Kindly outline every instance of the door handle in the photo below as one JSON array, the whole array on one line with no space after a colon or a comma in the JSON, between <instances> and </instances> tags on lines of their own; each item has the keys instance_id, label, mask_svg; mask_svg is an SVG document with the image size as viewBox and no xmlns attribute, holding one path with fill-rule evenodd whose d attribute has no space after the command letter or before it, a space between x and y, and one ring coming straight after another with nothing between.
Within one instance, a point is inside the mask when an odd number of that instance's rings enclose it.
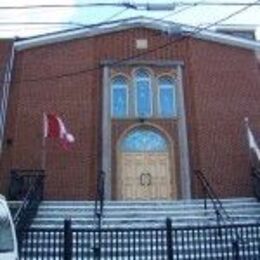
<instances>
[{"instance_id":1,"label":"door handle","mask_svg":"<svg viewBox=\"0 0 260 260\"><path fill-rule=\"evenodd\" d=\"M152 183L152 177L150 173L142 173L140 176L140 185L143 186L150 186Z\"/></svg>"}]
</instances>

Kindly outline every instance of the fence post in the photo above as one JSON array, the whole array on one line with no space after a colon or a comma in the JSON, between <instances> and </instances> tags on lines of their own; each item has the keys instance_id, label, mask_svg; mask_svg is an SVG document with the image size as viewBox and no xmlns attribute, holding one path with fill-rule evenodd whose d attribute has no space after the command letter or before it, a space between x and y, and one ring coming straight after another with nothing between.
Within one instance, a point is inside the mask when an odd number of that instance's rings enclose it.
<instances>
[{"instance_id":1,"label":"fence post","mask_svg":"<svg viewBox=\"0 0 260 260\"><path fill-rule=\"evenodd\" d=\"M205 187L203 187L204 199L204 211L206 211L208 207L207 202L208 196L207 191Z\"/></svg>"},{"instance_id":2,"label":"fence post","mask_svg":"<svg viewBox=\"0 0 260 260\"><path fill-rule=\"evenodd\" d=\"M64 255L63 259L66 260L72 260L72 237L71 220L69 219L65 219L64 222Z\"/></svg>"},{"instance_id":3,"label":"fence post","mask_svg":"<svg viewBox=\"0 0 260 260\"><path fill-rule=\"evenodd\" d=\"M239 246L237 238L236 240L232 241L232 245L233 255L233 259L235 260L239 260Z\"/></svg>"},{"instance_id":4,"label":"fence post","mask_svg":"<svg viewBox=\"0 0 260 260\"><path fill-rule=\"evenodd\" d=\"M169 218L166 219L166 223L167 239L167 259L169 260L173 260L173 246L172 229L172 220Z\"/></svg>"},{"instance_id":5,"label":"fence post","mask_svg":"<svg viewBox=\"0 0 260 260\"><path fill-rule=\"evenodd\" d=\"M39 176L40 180L39 181L39 199L42 200L43 200L44 190L44 181L45 177L44 172L43 170L43 174Z\"/></svg>"}]
</instances>

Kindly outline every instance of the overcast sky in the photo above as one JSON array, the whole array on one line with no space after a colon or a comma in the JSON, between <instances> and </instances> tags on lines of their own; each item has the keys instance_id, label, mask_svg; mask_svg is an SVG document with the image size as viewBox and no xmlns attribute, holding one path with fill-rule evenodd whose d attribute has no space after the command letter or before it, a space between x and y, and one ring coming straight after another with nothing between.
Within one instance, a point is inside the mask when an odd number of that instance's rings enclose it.
<instances>
[{"instance_id":1,"label":"overcast sky","mask_svg":"<svg viewBox=\"0 0 260 260\"><path fill-rule=\"evenodd\" d=\"M196 26L201 25L211 24L220 19L225 17L243 7L240 6L232 7L222 6L200 6L193 7L180 7L172 11L163 11L158 12L150 11L141 11L122 8L104 7L68 8L46 8L23 10L8 10L0 9L0 37L9 37L20 36L20 37L36 35L52 31L72 28L72 26L56 25L9 25L4 23L25 22L25 23L32 22L53 22L58 23L63 22L85 24L90 24L130 17L143 15L149 17L161 18L180 23L194 25ZM132 1L94 0L19 0L12 1L8 0L0 0L0 7L20 5L55 4L78 4L102 2L105 3L111 2L118 3L126 2L137 3L151 3L174 2L165 0L147 0L143 1L139 0ZM240 14L226 21L225 24L255 25L260 26L260 6L254 6ZM248 0L219 0L220 2L244 2L251 3L256 1ZM217 0L199 0L195 2L217 2ZM177 2L193 2L196 0L189 0L182 1L174 0ZM259 29L258 31L258 38L260 38Z\"/></svg>"}]
</instances>

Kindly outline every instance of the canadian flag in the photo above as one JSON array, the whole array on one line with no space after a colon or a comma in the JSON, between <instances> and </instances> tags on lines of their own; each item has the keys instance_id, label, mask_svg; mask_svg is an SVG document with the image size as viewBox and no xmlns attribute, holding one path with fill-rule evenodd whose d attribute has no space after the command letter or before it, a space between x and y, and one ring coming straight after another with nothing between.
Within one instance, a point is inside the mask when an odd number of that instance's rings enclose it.
<instances>
[{"instance_id":1,"label":"canadian flag","mask_svg":"<svg viewBox=\"0 0 260 260\"><path fill-rule=\"evenodd\" d=\"M44 138L56 138L60 140L61 142L61 144L64 149L68 149L68 145L71 143L75 142L75 139L73 135L67 130L63 121L60 117L55 114L45 114L44 112L43 119L43 124L44 130L43 128L44 134Z\"/></svg>"}]
</instances>

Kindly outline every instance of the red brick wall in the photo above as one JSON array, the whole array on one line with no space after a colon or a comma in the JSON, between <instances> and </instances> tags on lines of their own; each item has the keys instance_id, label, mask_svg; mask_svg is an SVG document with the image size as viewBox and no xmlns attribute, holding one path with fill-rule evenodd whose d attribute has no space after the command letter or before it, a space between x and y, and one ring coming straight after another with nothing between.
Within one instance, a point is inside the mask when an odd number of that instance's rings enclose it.
<instances>
[{"instance_id":1,"label":"red brick wall","mask_svg":"<svg viewBox=\"0 0 260 260\"><path fill-rule=\"evenodd\" d=\"M207 175L209 180L221 196L248 196L252 194L248 160L248 147L244 122L244 117L248 116L255 131L259 133L260 128L259 115L259 99L260 95L259 80L259 72L257 69L256 60L252 52L239 48L235 48L213 43L210 44L204 41L190 40L190 47L191 53L189 67L192 79L194 117L193 122L196 126L195 138L196 142L192 149L194 161L194 167L203 170Z\"/></svg>"},{"instance_id":2,"label":"red brick wall","mask_svg":"<svg viewBox=\"0 0 260 260\"><path fill-rule=\"evenodd\" d=\"M41 162L42 112L55 112L62 115L69 128L76 137L76 142L71 152L63 152L56 143L50 140L47 144L47 172L45 197L51 199L94 199L96 171L100 168L101 156L101 147L102 77L102 71L99 63L108 59L122 59L143 53L135 48L135 38L148 38L149 48L153 49L173 40L155 31L144 29L134 29L105 35L96 37L49 45L26 50L16 53L15 68L9 106L6 138L12 139L13 143L5 149L2 158L1 178L7 182L9 168L40 168ZM190 150L192 168L200 168L204 170L217 189L223 196L250 195L247 148L242 119L246 113L258 128L260 123L257 114L259 110L256 101L259 91L255 59L252 52L241 49L203 41L186 39L148 53L140 58L150 60L184 60L184 88L185 92ZM194 192L198 194L199 190L194 184Z\"/></svg>"},{"instance_id":3,"label":"red brick wall","mask_svg":"<svg viewBox=\"0 0 260 260\"><path fill-rule=\"evenodd\" d=\"M66 199L75 198L91 198L95 180L95 175L97 164L98 131L97 126L99 109L97 100L98 86L92 73L81 73L68 77L64 76L74 71L80 71L93 64L93 55L91 39L89 45L82 41L78 41L71 43L61 44L19 52L16 56L14 81L11 91L10 115L8 125L7 138L13 138L13 144L9 149L12 157L11 168L41 168L42 112L55 112L63 117L69 129L76 137L76 142L73 147L73 151L65 152L61 150L57 143L50 140L47 143L47 156L46 198Z\"/></svg>"},{"instance_id":4,"label":"red brick wall","mask_svg":"<svg viewBox=\"0 0 260 260\"><path fill-rule=\"evenodd\" d=\"M1 40L0 38L0 62L1 68L5 65L5 61L6 62L11 50L13 42L11 39Z\"/></svg>"}]
</instances>

